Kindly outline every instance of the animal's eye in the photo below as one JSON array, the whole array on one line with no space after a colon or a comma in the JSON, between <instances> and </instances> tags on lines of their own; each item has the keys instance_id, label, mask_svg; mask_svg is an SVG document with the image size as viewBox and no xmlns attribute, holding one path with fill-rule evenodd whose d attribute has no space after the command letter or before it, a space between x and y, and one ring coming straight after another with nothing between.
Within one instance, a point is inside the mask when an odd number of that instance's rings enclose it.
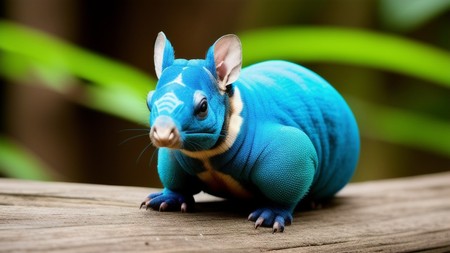
<instances>
[{"instance_id":1,"label":"animal's eye","mask_svg":"<svg viewBox=\"0 0 450 253\"><path fill-rule=\"evenodd\" d=\"M195 107L194 111L195 115L201 119L205 118L207 116L208 110L208 104L207 99L204 95L200 93L196 93L194 97L194 103Z\"/></svg>"},{"instance_id":2,"label":"animal's eye","mask_svg":"<svg viewBox=\"0 0 450 253\"><path fill-rule=\"evenodd\" d=\"M202 119L206 117L208 112L208 104L206 98L203 98L197 105L195 109L195 113L199 118L203 118Z\"/></svg>"},{"instance_id":3,"label":"animal's eye","mask_svg":"<svg viewBox=\"0 0 450 253\"><path fill-rule=\"evenodd\" d=\"M207 99L203 99L198 106L197 115L200 117L205 117L207 113L208 109L208 104L206 100Z\"/></svg>"}]
</instances>

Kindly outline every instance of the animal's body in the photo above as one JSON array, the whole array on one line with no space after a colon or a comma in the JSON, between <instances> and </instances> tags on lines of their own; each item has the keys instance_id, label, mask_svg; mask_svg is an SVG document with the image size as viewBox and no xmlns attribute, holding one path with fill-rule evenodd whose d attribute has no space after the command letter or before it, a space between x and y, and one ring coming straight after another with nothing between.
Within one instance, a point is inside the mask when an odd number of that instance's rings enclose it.
<instances>
[{"instance_id":1,"label":"animal's body","mask_svg":"<svg viewBox=\"0 0 450 253\"><path fill-rule=\"evenodd\" d=\"M285 224L290 224L292 220L291 213L302 199L317 200L330 198L349 181L357 164L359 153L359 137L357 125L351 110L336 90L322 78L304 67L284 61L268 61L244 68L241 73L241 47L238 38L232 35L222 37L210 49L205 60L192 60L174 59L172 46L161 32L155 44L155 66L159 80L155 91L149 92L148 103L151 112L150 121L151 126L150 137L154 145L160 148L158 158L158 171L165 189L162 193L150 194L142 204L162 211L180 209L185 212L194 204L192 196L202 190L217 196L255 199L261 202L261 208L250 214L249 219L256 222L255 226L272 226L274 231L283 231Z\"/></svg>"}]
</instances>

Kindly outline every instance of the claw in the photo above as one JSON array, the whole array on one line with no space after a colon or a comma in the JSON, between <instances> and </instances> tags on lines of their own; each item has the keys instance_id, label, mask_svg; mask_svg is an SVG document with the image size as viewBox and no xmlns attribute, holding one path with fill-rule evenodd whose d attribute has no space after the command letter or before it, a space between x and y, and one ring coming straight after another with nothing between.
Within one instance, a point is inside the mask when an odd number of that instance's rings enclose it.
<instances>
[{"instance_id":1,"label":"claw","mask_svg":"<svg viewBox=\"0 0 450 253\"><path fill-rule=\"evenodd\" d=\"M157 211L163 212L174 211L178 210L182 212L190 212L194 205L195 201L192 195L186 195L168 190L169 189L164 189L165 191L157 193L153 193L147 196L141 204L140 208L146 207L146 210L150 208Z\"/></svg>"},{"instance_id":2,"label":"claw","mask_svg":"<svg viewBox=\"0 0 450 253\"><path fill-rule=\"evenodd\" d=\"M279 222L275 222L273 226L272 234L273 232L273 234L279 232L281 233L284 232L284 226L282 226Z\"/></svg>"},{"instance_id":3,"label":"claw","mask_svg":"<svg viewBox=\"0 0 450 253\"><path fill-rule=\"evenodd\" d=\"M264 227L272 227L272 233L280 233L284 232L285 226L291 224L293 219L290 210L286 209L278 208L260 208L248 215L248 221L255 221L255 229L261 226Z\"/></svg>"},{"instance_id":4,"label":"claw","mask_svg":"<svg viewBox=\"0 0 450 253\"><path fill-rule=\"evenodd\" d=\"M187 204L186 203L182 203L181 207L181 211L182 213L186 213L187 211Z\"/></svg>"},{"instance_id":5,"label":"claw","mask_svg":"<svg viewBox=\"0 0 450 253\"><path fill-rule=\"evenodd\" d=\"M264 218L262 217L260 217L256 220L255 225L255 229L256 229L262 225L264 221Z\"/></svg>"},{"instance_id":6,"label":"claw","mask_svg":"<svg viewBox=\"0 0 450 253\"><path fill-rule=\"evenodd\" d=\"M148 205L151 199L147 197L146 197L142 203L140 204L140 208L138 209L142 209L143 206L146 206L146 211L148 209Z\"/></svg>"},{"instance_id":7,"label":"claw","mask_svg":"<svg viewBox=\"0 0 450 253\"><path fill-rule=\"evenodd\" d=\"M169 206L166 202L162 202L160 205L159 210L160 212L164 212Z\"/></svg>"}]
</instances>

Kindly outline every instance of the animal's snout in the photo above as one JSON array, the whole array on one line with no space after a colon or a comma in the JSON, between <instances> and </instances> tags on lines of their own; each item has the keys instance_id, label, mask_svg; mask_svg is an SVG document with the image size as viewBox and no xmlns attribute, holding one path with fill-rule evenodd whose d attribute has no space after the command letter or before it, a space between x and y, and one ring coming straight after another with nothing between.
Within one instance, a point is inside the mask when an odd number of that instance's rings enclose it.
<instances>
[{"instance_id":1,"label":"animal's snout","mask_svg":"<svg viewBox=\"0 0 450 253\"><path fill-rule=\"evenodd\" d=\"M179 132L174 122L170 117L166 116L160 116L156 118L156 119L150 131L149 135L152 142L154 146L159 147L164 147L176 149L181 147L181 140Z\"/></svg>"}]
</instances>

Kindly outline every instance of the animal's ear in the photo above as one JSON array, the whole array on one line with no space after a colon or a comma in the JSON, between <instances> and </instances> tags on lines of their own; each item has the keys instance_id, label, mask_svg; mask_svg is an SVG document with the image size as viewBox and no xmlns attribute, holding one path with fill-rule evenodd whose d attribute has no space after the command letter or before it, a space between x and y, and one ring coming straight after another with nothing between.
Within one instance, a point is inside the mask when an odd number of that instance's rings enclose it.
<instances>
[{"instance_id":1,"label":"animal's ear","mask_svg":"<svg viewBox=\"0 0 450 253\"><path fill-rule=\"evenodd\" d=\"M158 79L159 79L163 70L167 67L173 64L174 60L174 50L171 44L163 32L160 32L157 37L154 48L154 59L155 71Z\"/></svg>"},{"instance_id":2,"label":"animal's ear","mask_svg":"<svg viewBox=\"0 0 450 253\"><path fill-rule=\"evenodd\" d=\"M225 35L218 39L214 44L213 49L215 68L217 78L220 91L226 91L226 86L234 82L238 79L240 72L242 64L242 48L241 43L239 39L236 35L231 34Z\"/></svg>"}]
</instances>

